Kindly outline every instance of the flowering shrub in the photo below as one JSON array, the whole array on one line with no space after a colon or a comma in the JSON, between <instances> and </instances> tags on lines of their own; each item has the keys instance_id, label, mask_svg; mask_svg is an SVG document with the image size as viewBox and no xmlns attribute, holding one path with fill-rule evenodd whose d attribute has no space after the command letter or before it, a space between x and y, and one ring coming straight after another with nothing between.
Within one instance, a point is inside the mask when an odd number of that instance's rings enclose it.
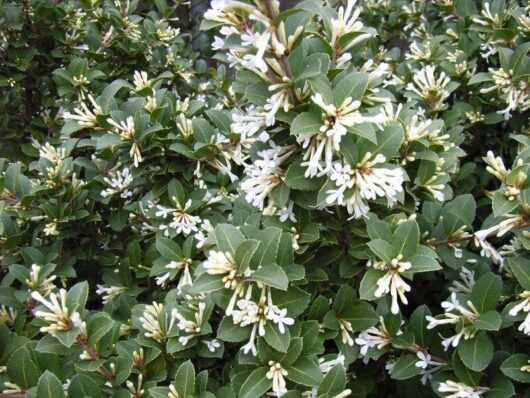
<instances>
[{"instance_id":1,"label":"flowering shrub","mask_svg":"<svg viewBox=\"0 0 530 398\"><path fill-rule=\"evenodd\" d=\"M281 11L279 1L212 0L200 26L210 36L212 51L193 52L194 28L178 17L187 6L160 0L142 10L135 1L26 1L0 3L2 26L0 53L5 61L0 67L2 155L0 162L0 381L4 392L39 397L90 396L200 398L437 396L444 397L527 397L530 380L530 222L530 56L530 7L515 1L469 1L305 0Z\"/></svg>"}]
</instances>

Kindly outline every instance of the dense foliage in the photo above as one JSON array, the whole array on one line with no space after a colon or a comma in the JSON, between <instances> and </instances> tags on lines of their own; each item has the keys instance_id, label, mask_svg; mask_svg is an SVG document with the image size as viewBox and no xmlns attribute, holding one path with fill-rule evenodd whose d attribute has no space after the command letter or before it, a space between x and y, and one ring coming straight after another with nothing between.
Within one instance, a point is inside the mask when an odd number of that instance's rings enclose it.
<instances>
[{"instance_id":1,"label":"dense foliage","mask_svg":"<svg viewBox=\"0 0 530 398\"><path fill-rule=\"evenodd\" d=\"M187 4L158 0L139 5L136 0L0 0L0 291L0 392L36 397L137 397L200 398L432 396L474 398L530 397L530 179L530 6L525 1L419 0L305 0L283 10L277 0L213 0L201 19L201 33L181 17L188 14ZM211 49L194 50L204 37L210 37Z\"/></svg>"}]
</instances>

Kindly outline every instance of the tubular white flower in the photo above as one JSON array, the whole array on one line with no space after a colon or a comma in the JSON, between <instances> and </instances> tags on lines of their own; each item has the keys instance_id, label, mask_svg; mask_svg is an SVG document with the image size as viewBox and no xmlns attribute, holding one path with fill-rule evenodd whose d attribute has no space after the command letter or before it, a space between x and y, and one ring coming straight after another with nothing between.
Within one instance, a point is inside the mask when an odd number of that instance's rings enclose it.
<instances>
[{"instance_id":1,"label":"tubular white flower","mask_svg":"<svg viewBox=\"0 0 530 398\"><path fill-rule=\"evenodd\" d=\"M360 353L362 356L366 356L369 348L377 347L377 349L381 349L391 343L392 337L385 326L384 321L381 316L379 326L373 326L359 334L359 336L355 339L355 343L360 346ZM399 330L396 335L403 334Z\"/></svg>"},{"instance_id":2,"label":"tubular white flower","mask_svg":"<svg viewBox=\"0 0 530 398\"><path fill-rule=\"evenodd\" d=\"M484 387L472 387L460 382L455 382L451 380L447 380L439 384L438 391L444 393L451 393L445 396L447 398L480 398L483 394L487 393L489 389Z\"/></svg>"},{"instance_id":3,"label":"tubular white flower","mask_svg":"<svg viewBox=\"0 0 530 398\"><path fill-rule=\"evenodd\" d=\"M192 204L191 198L187 200L183 207L177 199L174 196L172 199L176 206L176 208L168 208L161 205L157 205L158 211L154 214L158 217L166 218L170 217L171 221L168 225L164 224L159 225L159 229L164 231L164 235L169 236L169 229L173 229L178 234L186 236L198 231L198 226L201 222L200 217L191 215L188 212Z\"/></svg>"},{"instance_id":4,"label":"tubular white flower","mask_svg":"<svg viewBox=\"0 0 530 398\"><path fill-rule=\"evenodd\" d=\"M102 191L101 192L101 196L104 198L115 195L115 194L119 193L121 198L125 199L131 197L133 193L126 188L133 182L133 178L130 172L129 168L125 167L122 171L119 170L115 173L110 173L111 178L107 177L104 178L104 182L111 186Z\"/></svg>"},{"instance_id":5,"label":"tubular white flower","mask_svg":"<svg viewBox=\"0 0 530 398\"><path fill-rule=\"evenodd\" d=\"M338 162L334 163L330 175L330 179L335 182L337 189L327 191L326 203L330 205L335 204L346 206L349 213L354 215L354 218L360 218L366 215L369 211L369 207L366 201L375 199L379 197L385 197L390 207L397 201L397 194L403 190L402 185L404 178L403 170L399 168L393 169L381 167L372 167L378 164L386 162L386 158L380 154L376 155L371 161L372 153L366 153L362 160L353 168L349 165Z\"/></svg>"},{"instance_id":6,"label":"tubular white flower","mask_svg":"<svg viewBox=\"0 0 530 398\"><path fill-rule=\"evenodd\" d=\"M385 264L388 270L385 275L378 279L377 284L378 287L374 293L374 297L381 297L389 293L390 293L392 299L391 312L395 314L399 313L399 308L398 297L404 305L408 304L408 301L404 293L410 291L411 287L405 281L400 274L407 271L411 268L411 262L404 262L400 261L401 254L398 258L392 260L391 264Z\"/></svg>"},{"instance_id":7,"label":"tubular white flower","mask_svg":"<svg viewBox=\"0 0 530 398\"><path fill-rule=\"evenodd\" d=\"M292 148L276 146L271 142L272 148L257 152L260 158L245 167L248 177L241 184L242 191L246 193L245 198L251 204L262 209L264 208L264 203L276 186L283 182L284 175L284 171L281 167L284 162L292 155Z\"/></svg>"},{"instance_id":8,"label":"tubular white flower","mask_svg":"<svg viewBox=\"0 0 530 398\"><path fill-rule=\"evenodd\" d=\"M510 309L509 314L511 316L517 316L520 311L527 313L526 317L523 322L519 325L518 330L525 334L530 336L530 291L525 291L519 294L519 296L522 300L516 305Z\"/></svg>"},{"instance_id":9,"label":"tubular white flower","mask_svg":"<svg viewBox=\"0 0 530 398\"><path fill-rule=\"evenodd\" d=\"M49 300L45 299L38 291L34 291L31 293L31 297L46 307L49 311L36 310L34 313L35 317L39 318L48 323L48 325L40 328L40 331L44 333L49 333L53 335L59 331L64 331L71 330L75 327L79 326L81 322L79 318L79 313L75 310L71 315L66 305L66 295L67 293L65 289L60 289L59 294L55 293L51 293L49 296Z\"/></svg>"},{"instance_id":10,"label":"tubular white flower","mask_svg":"<svg viewBox=\"0 0 530 398\"><path fill-rule=\"evenodd\" d=\"M269 361L270 370L266 374L267 379L272 379L272 392L276 393L277 397L281 397L287 391L286 386L286 382L284 378L289 373L282 367L281 362Z\"/></svg>"},{"instance_id":11,"label":"tubular white flower","mask_svg":"<svg viewBox=\"0 0 530 398\"><path fill-rule=\"evenodd\" d=\"M96 294L102 296L102 304L106 304L126 291L127 287L113 286L108 287L104 285L98 284L97 287Z\"/></svg>"},{"instance_id":12,"label":"tubular white flower","mask_svg":"<svg viewBox=\"0 0 530 398\"><path fill-rule=\"evenodd\" d=\"M94 97L90 94L88 94L88 98L92 106L92 110L89 109L85 102L80 102L80 107L74 108L73 113L69 112L64 112L62 116L64 120L73 120L77 122L80 126L89 127L97 127L98 123L97 120L97 116L103 114L103 108L96 103Z\"/></svg>"},{"instance_id":13,"label":"tubular white flower","mask_svg":"<svg viewBox=\"0 0 530 398\"><path fill-rule=\"evenodd\" d=\"M437 78L435 74L437 68L433 65L428 65L419 71L413 74L413 81L406 86L406 89L414 93L424 100L429 106L432 111L439 111L445 108L444 101L449 97L450 93L445 88L451 81L449 77L442 71Z\"/></svg>"}]
</instances>

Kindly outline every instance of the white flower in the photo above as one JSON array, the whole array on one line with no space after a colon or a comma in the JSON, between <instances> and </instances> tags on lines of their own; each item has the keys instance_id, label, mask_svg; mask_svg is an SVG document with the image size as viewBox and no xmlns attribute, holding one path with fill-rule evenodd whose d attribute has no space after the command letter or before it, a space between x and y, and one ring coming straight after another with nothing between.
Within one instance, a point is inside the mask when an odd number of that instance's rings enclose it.
<instances>
[{"instance_id":1,"label":"white flower","mask_svg":"<svg viewBox=\"0 0 530 398\"><path fill-rule=\"evenodd\" d=\"M377 347L377 349L381 349L391 343L392 337L389 333L385 325L382 317L380 317L380 322L379 327L373 326L359 334L359 336L355 339L355 343L360 346L360 353L362 356L366 356L369 348ZM396 335L403 334L399 330Z\"/></svg>"},{"instance_id":2,"label":"white flower","mask_svg":"<svg viewBox=\"0 0 530 398\"><path fill-rule=\"evenodd\" d=\"M246 193L245 198L251 204L262 209L264 208L264 203L271 193L274 188L283 182L284 172L281 166L290 156L292 153L291 147L281 147L273 145L271 149L262 150L257 153L260 158L253 163L245 167L248 177L241 184L241 189Z\"/></svg>"},{"instance_id":3,"label":"white flower","mask_svg":"<svg viewBox=\"0 0 530 398\"><path fill-rule=\"evenodd\" d=\"M518 295L523 299L509 311L509 316L517 316L518 313L522 311L526 313L526 317L524 321L519 325L518 329L525 334L530 336L530 291L524 291Z\"/></svg>"},{"instance_id":4,"label":"white flower","mask_svg":"<svg viewBox=\"0 0 530 398\"><path fill-rule=\"evenodd\" d=\"M135 71L133 76L133 80L136 92L137 91L139 91L143 89L151 86L151 84L148 78L147 72L143 71L139 72L140 71Z\"/></svg>"},{"instance_id":5,"label":"white flower","mask_svg":"<svg viewBox=\"0 0 530 398\"><path fill-rule=\"evenodd\" d=\"M438 77L435 74L436 67L433 65L428 65L419 71L414 71L413 78L414 83L409 83L406 87L406 89L414 93L424 100L433 111L439 111L445 108L444 101L449 97L450 93L444 88L451 82L450 78L446 76L445 72L441 72Z\"/></svg>"},{"instance_id":6,"label":"white flower","mask_svg":"<svg viewBox=\"0 0 530 398\"><path fill-rule=\"evenodd\" d=\"M279 220L282 222L289 220L294 223L298 222L297 221L296 217L293 211L293 208L294 202L290 201L288 206L287 207L280 210L279 215Z\"/></svg>"},{"instance_id":7,"label":"white flower","mask_svg":"<svg viewBox=\"0 0 530 398\"><path fill-rule=\"evenodd\" d=\"M232 114L233 123L231 125L231 129L234 133L239 134L243 143L250 137L252 137L263 130L267 126L265 115L257 111L254 106L249 106L244 112L236 110ZM260 135L259 137L262 141L268 134L264 132L265 136Z\"/></svg>"},{"instance_id":8,"label":"white flower","mask_svg":"<svg viewBox=\"0 0 530 398\"><path fill-rule=\"evenodd\" d=\"M80 102L80 107L74 108L73 113L69 112L64 112L62 116L64 120L75 120L80 126L89 127L96 127L98 124L97 120L97 116L103 114L103 108L97 104L91 94L89 94L88 98L93 108L92 110L89 109L85 102Z\"/></svg>"},{"instance_id":9,"label":"white flower","mask_svg":"<svg viewBox=\"0 0 530 398\"><path fill-rule=\"evenodd\" d=\"M354 215L355 218L360 218L366 215L369 211L369 207L365 200L373 200L379 197L385 197L390 207L396 202L398 192L402 191L402 185L404 177L403 169L398 168L394 169L390 169L382 167L372 167L378 164L386 162L386 158L380 154L376 155L374 159L370 161L372 153L366 153L363 159L353 168L347 164L342 164L339 162L335 162L330 173L330 179L335 182L337 189L329 190L326 192L327 196L326 201L327 205L336 204L346 206L349 213Z\"/></svg>"},{"instance_id":10,"label":"white flower","mask_svg":"<svg viewBox=\"0 0 530 398\"><path fill-rule=\"evenodd\" d=\"M216 339L212 339L214 340L202 340L202 343L206 345L209 351L213 353L214 352L221 346L219 341Z\"/></svg>"},{"instance_id":11,"label":"white flower","mask_svg":"<svg viewBox=\"0 0 530 398\"><path fill-rule=\"evenodd\" d=\"M105 198L111 196L115 194L120 193L120 197L125 199L132 196L132 192L127 189L126 188L133 182L133 178L130 172L129 168L125 167L122 171L118 170L114 175L114 173L110 173L111 178L107 177L104 178L104 182L111 186L101 192L101 196Z\"/></svg>"},{"instance_id":12,"label":"white flower","mask_svg":"<svg viewBox=\"0 0 530 398\"><path fill-rule=\"evenodd\" d=\"M142 323L142 327L144 330L144 335L155 340L160 343L164 342L167 338L168 334L174 326L176 318L173 312L169 319L162 303L153 302L152 305L146 305L142 315L138 320ZM164 322L160 323L160 317L165 316Z\"/></svg>"},{"instance_id":13,"label":"white flower","mask_svg":"<svg viewBox=\"0 0 530 398\"><path fill-rule=\"evenodd\" d=\"M272 391L276 393L279 398L287 391L286 386L286 382L284 378L288 373L282 366L279 362L269 361L270 370L266 374L267 379L272 379Z\"/></svg>"},{"instance_id":14,"label":"white flower","mask_svg":"<svg viewBox=\"0 0 530 398\"><path fill-rule=\"evenodd\" d=\"M263 34L255 34L253 37L252 44L256 47L257 51L256 54L248 54L244 55L241 64L245 67L251 70L258 70L265 74L268 70L267 62L264 61L263 57L268 45L271 35L270 31L266 30Z\"/></svg>"},{"instance_id":15,"label":"white flower","mask_svg":"<svg viewBox=\"0 0 530 398\"><path fill-rule=\"evenodd\" d=\"M387 264L388 271L385 275L378 279L377 284L378 287L374 293L374 297L381 297L389 293L392 298L391 312L395 314L399 313L398 297L404 305L409 303L404 293L410 291L411 289L410 285L408 285L400 274L407 271L411 268L411 262L401 262L401 254L398 257L392 260L391 264Z\"/></svg>"},{"instance_id":16,"label":"white flower","mask_svg":"<svg viewBox=\"0 0 530 398\"><path fill-rule=\"evenodd\" d=\"M51 293L49 296L49 300L45 299L38 291L32 291L31 296L34 300L39 302L46 307L49 311L36 310L33 315L43 320L49 324L40 328L40 332L54 334L60 331L67 331L79 326L81 322L79 318L79 313L76 311L70 314L70 312L66 305L66 290L60 288L59 293Z\"/></svg>"},{"instance_id":17,"label":"white flower","mask_svg":"<svg viewBox=\"0 0 530 398\"><path fill-rule=\"evenodd\" d=\"M438 391L444 393L450 393L449 395L445 395L446 398L480 398L483 394L487 393L488 389L483 387L470 387L463 383L459 382L455 382L451 380L447 380L444 382L440 383Z\"/></svg>"},{"instance_id":18,"label":"white flower","mask_svg":"<svg viewBox=\"0 0 530 398\"><path fill-rule=\"evenodd\" d=\"M353 10L357 0L348 0L346 8L342 7L339 8L337 18L331 18L331 29L332 33L331 44L333 47L339 39L346 34L360 31L364 26L361 21L357 20L362 10L361 6Z\"/></svg>"},{"instance_id":19,"label":"white flower","mask_svg":"<svg viewBox=\"0 0 530 398\"><path fill-rule=\"evenodd\" d=\"M343 366L344 367L345 360L345 356L343 354L339 353L336 358L331 360L326 361L325 362L323 358L319 358L319 366L321 370L324 374L326 374L334 367L339 364Z\"/></svg>"},{"instance_id":20,"label":"white flower","mask_svg":"<svg viewBox=\"0 0 530 398\"><path fill-rule=\"evenodd\" d=\"M164 230L164 235L169 236L169 228L175 230L176 234L181 234L185 236L189 235L193 232L199 231L197 225L201 223L200 217L191 215L188 212L192 204L191 198L187 200L183 207L178 200L174 196L171 200L176 204L176 208L167 208L158 204L157 207L158 211L154 214L158 217L166 218L170 217L171 221L168 225L164 224L159 225L160 230Z\"/></svg>"},{"instance_id":21,"label":"white flower","mask_svg":"<svg viewBox=\"0 0 530 398\"><path fill-rule=\"evenodd\" d=\"M108 287L104 285L98 284L97 283L97 287L96 294L102 296L102 304L106 304L126 291L127 289L126 287L112 286Z\"/></svg>"},{"instance_id":22,"label":"white flower","mask_svg":"<svg viewBox=\"0 0 530 398\"><path fill-rule=\"evenodd\" d=\"M57 165L62 163L62 162L66 157L66 148L56 148L52 146L48 141L45 144L39 147L39 154L40 158L47 159L52 163Z\"/></svg>"},{"instance_id":23,"label":"white flower","mask_svg":"<svg viewBox=\"0 0 530 398\"><path fill-rule=\"evenodd\" d=\"M229 252L224 252L211 250L208 254L208 258L203 264L204 268L206 269L208 274L215 275L230 274L234 274L237 272L238 268L232 256Z\"/></svg>"}]
</instances>

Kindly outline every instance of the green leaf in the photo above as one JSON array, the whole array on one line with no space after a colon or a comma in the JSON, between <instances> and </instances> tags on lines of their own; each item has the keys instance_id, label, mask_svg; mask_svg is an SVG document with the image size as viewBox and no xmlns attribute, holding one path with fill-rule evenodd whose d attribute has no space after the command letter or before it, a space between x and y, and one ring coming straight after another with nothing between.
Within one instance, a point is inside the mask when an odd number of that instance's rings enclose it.
<instances>
[{"instance_id":1,"label":"green leaf","mask_svg":"<svg viewBox=\"0 0 530 398\"><path fill-rule=\"evenodd\" d=\"M89 289L88 282L84 281L76 284L69 290L66 296L66 305L70 312L70 314L77 310L80 312L84 309L88 297L88 293Z\"/></svg>"},{"instance_id":2,"label":"green leaf","mask_svg":"<svg viewBox=\"0 0 530 398\"><path fill-rule=\"evenodd\" d=\"M194 138L198 141L196 142L210 143L211 138L215 135L215 130L213 126L209 122L202 118L193 118L192 121L193 132Z\"/></svg>"},{"instance_id":3,"label":"green leaf","mask_svg":"<svg viewBox=\"0 0 530 398\"><path fill-rule=\"evenodd\" d=\"M472 227L472 224L475 217L476 208L476 204L473 196L469 194L459 196L450 202L449 202L443 207L442 211L444 228L447 234L453 233L463 226Z\"/></svg>"},{"instance_id":4,"label":"green leaf","mask_svg":"<svg viewBox=\"0 0 530 398\"><path fill-rule=\"evenodd\" d=\"M411 264L411 269L406 273L412 273L429 272L436 271L442 269L442 268L436 259L437 255L435 251L426 246L419 245L416 251L416 254L408 259Z\"/></svg>"},{"instance_id":5,"label":"green leaf","mask_svg":"<svg viewBox=\"0 0 530 398\"><path fill-rule=\"evenodd\" d=\"M507 259L508 265L520 285L526 290L530 290L530 261L527 257L518 256L516 257L508 257Z\"/></svg>"},{"instance_id":6,"label":"green leaf","mask_svg":"<svg viewBox=\"0 0 530 398\"><path fill-rule=\"evenodd\" d=\"M248 377L241 387L239 394L239 398L253 398L260 397L266 393L272 386L272 380L268 379L266 375L268 371L268 368L262 367L253 371Z\"/></svg>"},{"instance_id":7,"label":"green leaf","mask_svg":"<svg viewBox=\"0 0 530 398\"><path fill-rule=\"evenodd\" d=\"M250 335L250 328L246 327L242 327L238 324L234 324L231 317L227 317L225 316L220 323L217 332L217 338L218 338L226 342L240 342L246 340Z\"/></svg>"},{"instance_id":8,"label":"green leaf","mask_svg":"<svg viewBox=\"0 0 530 398\"><path fill-rule=\"evenodd\" d=\"M205 112L208 117L215 125L220 131L228 133L231 132L231 121L229 117L223 111L214 109L210 109Z\"/></svg>"},{"instance_id":9,"label":"green leaf","mask_svg":"<svg viewBox=\"0 0 530 398\"><path fill-rule=\"evenodd\" d=\"M276 258L282 234L282 229L275 227L268 227L257 234L254 238L261 241L261 243L252 258L252 263L256 266L263 265L272 264L276 262Z\"/></svg>"},{"instance_id":10,"label":"green leaf","mask_svg":"<svg viewBox=\"0 0 530 398\"><path fill-rule=\"evenodd\" d=\"M246 239L239 244L236 250L234 259L236 263L241 270L245 270L249 267L252 257L258 248L261 243L260 241L252 239Z\"/></svg>"},{"instance_id":11,"label":"green leaf","mask_svg":"<svg viewBox=\"0 0 530 398\"><path fill-rule=\"evenodd\" d=\"M303 357L298 359L295 363L286 367L288 374L286 378L297 383L302 385L311 387L319 385L323 378L322 372L318 365L306 357Z\"/></svg>"},{"instance_id":12,"label":"green leaf","mask_svg":"<svg viewBox=\"0 0 530 398\"><path fill-rule=\"evenodd\" d=\"M100 388L96 382L90 377L82 374L77 374L72 377L70 384L68 388L68 397L86 397L97 398L102 396L102 392Z\"/></svg>"},{"instance_id":13,"label":"green leaf","mask_svg":"<svg viewBox=\"0 0 530 398\"><path fill-rule=\"evenodd\" d=\"M518 353L511 356L502 363L500 368L503 373L510 378L516 381L523 383L530 383L530 373L525 371L521 371L521 367L529 365L530 356L522 353Z\"/></svg>"},{"instance_id":14,"label":"green leaf","mask_svg":"<svg viewBox=\"0 0 530 398\"><path fill-rule=\"evenodd\" d=\"M295 161L289 166L285 175L285 184L289 187L295 190L308 191L313 191L318 190L322 187L326 180L326 177L312 177L314 178L305 177L305 173L307 168L301 165L301 161Z\"/></svg>"},{"instance_id":15,"label":"green leaf","mask_svg":"<svg viewBox=\"0 0 530 398\"><path fill-rule=\"evenodd\" d=\"M259 282L271 287L282 290L287 290L288 284L288 280L287 276L281 267L275 264L268 264L270 265L263 266L254 271L248 279Z\"/></svg>"},{"instance_id":16,"label":"green leaf","mask_svg":"<svg viewBox=\"0 0 530 398\"><path fill-rule=\"evenodd\" d=\"M291 134L294 135L311 136L320 133L320 128L323 124L320 113L314 112L304 112L295 117L295 118L291 124L290 131Z\"/></svg>"},{"instance_id":17,"label":"green leaf","mask_svg":"<svg viewBox=\"0 0 530 398\"><path fill-rule=\"evenodd\" d=\"M401 254L403 258L407 259L415 253L418 247L419 243L419 228L417 222L414 220L407 220L399 224L394 232L392 239L392 245L397 251L398 255Z\"/></svg>"},{"instance_id":18,"label":"green leaf","mask_svg":"<svg viewBox=\"0 0 530 398\"><path fill-rule=\"evenodd\" d=\"M308 304L310 300L310 294L307 292L295 286L289 286L288 291L282 291L278 290L274 291L273 298L274 304L281 308L286 308L290 317L295 317L303 313Z\"/></svg>"},{"instance_id":19,"label":"green leaf","mask_svg":"<svg viewBox=\"0 0 530 398\"><path fill-rule=\"evenodd\" d=\"M504 194L505 193L497 192L493 195L492 207L493 211L493 215L496 217L501 217L506 214L510 213L518 207L520 202L516 200L508 200Z\"/></svg>"},{"instance_id":20,"label":"green leaf","mask_svg":"<svg viewBox=\"0 0 530 398\"><path fill-rule=\"evenodd\" d=\"M265 335L263 336L268 345L280 352L286 353L289 347L290 341L290 334L288 328L285 329L285 333L281 333L276 325L271 324L271 322L267 322L265 325Z\"/></svg>"},{"instance_id":21,"label":"green leaf","mask_svg":"<svg viewBox=\"0 0 530 398\"><path fill-rule=\"evenodd\" d=\"M516 396L514 387L512 382L506 377L497 373L489 385L489 389L487 397L490 398L510 398Z\"/></svg>"},{"instance_id":22,"label":"green leaf","mask_svg":"<svg viewBox=\"0 0 530 398\"><path fill-rule=\"evenodd\" d=\"M399 253L398 251L400 246L393 245L383 240L379 239L375 239L367 243L368 246L373 253L387 264L390 264L392 260L396 258Z\"/></svg>"},{"instance_id":23,"label":"green leaf","mask_svg":"<svg viewBox=\"0 0 530 398\"><path fill-rule=\"evenodd\" d=\"M215 228L215 236L217 244L218 250L224 252L228 252L234 256L237 248L241 242L245 240L244 236L237 228L232 225L228 224L218 224Z\"/></svg>"},{"instance_id":24,"label":"green leaf","mask_svg":"<svg viewBox=\"0 0 530 398\"><path fill-rule=\"evenodd\" d=\"M373 326L379 322L379 316L372 306L368 303L361 300L352 300L347 308L338 316L350 322L353 330L356 331L363 331Z\"/></svg>"},{"instance_id":25,"label":"green leaf","mask_svg":"<svg viewBox=\"0 0 530 398\"><path fill-rule=\"evenodd\" d=\"M374 292L377 290L377 281L386 273L383 271L370 268L366 272L361 282L360 286L359 295L362 300L375 300Z\"/></svg>"},{"instance_id":26,"label":"green leaf","mask_svg":"<svg viewBox=\"0 0 530 398\"><path fill-rule=\"evenodd\" d=\"M341 105L346 98L350 97L354 100L360 100L363 96L368 86L368 74L360 72L352 72L347 74L339 80L333 90L335 100L335 104L337 107Z\"/></svg>"},{"instance_id":27,"label":"green leaf","mask_svg":"<svg viewBox=\"0 0 530 398\"><path fill-rule=\"evenodd\" d=\"M344 391L346 384L346 374L343 366L339 364L336 365L326 374L318 388L317 395L320 398L332 398Z\"/></svg>"},{"instance_id":28,"label":"green leaf","mask_svg":"<svg viewBox=\"0 0 530 398\"><path fill-rule=\"evenodd\" d=\"M466 340L461 340L458 346L458 353L465 366L477 372L484 370L489 364L493 358L494 348L493 343L485 331L480 331L474 338Z\"/></svg>"},{"instance_id":29,"label":"green leaf","mask_svg":"<svg viewBox=\"0 0 530 398\"><path fill-rule=\"evenodd\" d=\"M54 374L47 370L41 375L38 381L37 387L36 398L64 398L65 396L62 385L61 381Z\"/></svg>"},{"instance_id":30,"label":"green leaf","mask_svg":"<svg viewBox=\"0 0 530 398\"><path fill-rule=\"evenodd\" d=\"M501 317L499 313L495 311L489 311L482 314L474 321L473 326L474 328L482 330L487 330L494 331L499 330L501 325L502 321Z\"/></svg>"},{"instance_id":31,"label":"green leaf","mask_svg":"<svg viewBox=\"0 0 530 398\"><path fill-rule=\"evenodd\" d=\"M21 199L28 194L31 190L31 183L28 177L27 177L21 173L21 163L12 163L6 170L4 175L5 181L5 188L14 195L15 195L17 199Z\"/></svg>"},{"instance_id":32,"label":"green leaf","mask_svg":"<svg viewBox=\"0 0 530 398\"><path fill-rule=\"evenodd\" d=\"M87 322L87 326L88 344L90 346L97 344L104 335L111 330L114 325L114 322L108 314L104 312L99 312L90 317Z\"/></svg>"},{"instance_id":33,"label":"green leaf","mask_svg":"<svg viewBox=\"0 0 530 398\"><path fill-rule=\"evenodd\" d=\"M182 258L182 251L180 247L177 243L170 239L162 236L156 236L156 248L159 253L166 259L171 261L172 260L177 260Z\"/></svg>"},{"instance_id":34,"label":"green leaf","mask_svg":"<svg viewBox=\"0 0 530 398\"><path fill-rule=\"evenodd\" d=\"M224 288L224 284L222 280L223 279L222 275L213 275L205 272L200 275L193 281L192 285L189 289L190 294L208 293L214 291L219 290Z\"/></svg>"},{"instance_id":35,"label":"green leaf","mask_svg":"<svg viewBox=\"0 0 530 398\"><path fill-rule=\"evenodd\" d=\"M397 361L394 365L390 375L392 379L399 380L404 380L420 374L422 369L420 367L416 366L416 362L418 362L418 358L416 355L408 354L403 354Z\"/></svg>"},{"instance_id":36,"label":"green leaf","mask_svg":"<svg viewBox=\"0 0 530 398\"><path fill-rule=\"evenodd\" d=\"M392 122L384 126L382 131L377 131L377 144L374 143L362 138L359 141L359 153L371 152L373 155L380 154L384 155L388 161L394 157L400 147L404 137L404 132L403 128L399 123Z\"/></svg>"},{"instance_id":37,"label":"green leaf","mask_svg":"<svg viewBox=\"0 0 530 398\"><path fill-rule=\"evenodd\" d=\"M27 390L32 387L36 386L40 375L41 371L37 363L33 349L29 343L15 350L7 363L7 369L6 371L10 381L16 384L25 390Z\"/></svg>"},{"instance_id":38,"label":"green leaf","mask_svg":"<svg viewBox=\"0 0 530 398\"><path fill-rule=\"evenodd\" d=\"M502 278L498 275L489 272L480 277L472 289L471 299L480 314L491 310L495 310L499 302L502 288Z\"/></svg>"},{"instance_id":39,"label":"green leaf","mask_svg":"<svg viewBox=\"0 0 530 398\"><path fill-rule=\"evenodd\" d=\"M176 390L182 398L191 398L195 397L195 370L193 364L190 360L188 360L181 364L176 373L174 382Z\"/></svg>"}]
</instances>

